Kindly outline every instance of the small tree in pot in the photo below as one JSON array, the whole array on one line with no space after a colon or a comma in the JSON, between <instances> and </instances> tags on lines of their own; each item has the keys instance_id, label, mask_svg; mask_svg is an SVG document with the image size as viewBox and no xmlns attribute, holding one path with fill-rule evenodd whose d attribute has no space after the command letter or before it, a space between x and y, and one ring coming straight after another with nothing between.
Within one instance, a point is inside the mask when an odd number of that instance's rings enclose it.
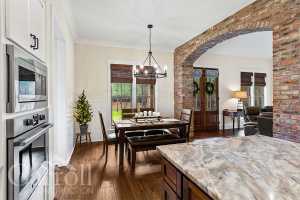
<instances>
[{"instance_id":1,"label":"small tree in pot","mask_svg":"<svg viewBox=\"0 0 300 200\"><path fill-rule=\"evenodd\" d=\"M89 103L85 94L85 93L84 89L82 93L78 98L78 99L75 104L73 112L73 115L77 122L79 123L80 127L80 133L82 134L86 134L88 129L88 121L89 123L92 119L92 111L91 106Z\"/></svg>"}]
</instances>

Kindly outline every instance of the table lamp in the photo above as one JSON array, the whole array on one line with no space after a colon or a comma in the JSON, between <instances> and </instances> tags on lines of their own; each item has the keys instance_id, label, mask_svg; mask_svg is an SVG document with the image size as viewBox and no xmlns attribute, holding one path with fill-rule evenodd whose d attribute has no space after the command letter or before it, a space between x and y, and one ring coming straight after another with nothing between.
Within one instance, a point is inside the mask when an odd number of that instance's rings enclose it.
<instances>
[{"instance_id":1,"label":"table lamp","mask_svg":"<svg viewBox=\"0 0 300 200\"><path fill-rule=\"evenodd\" d=\"M246 91L233 91L232 94L232 98L235 98L239 100L237 106L237 110L239 111L243 110L243 104L242 99L247 99L248 97L248 95Z\"/></svg>"}]
</instances>

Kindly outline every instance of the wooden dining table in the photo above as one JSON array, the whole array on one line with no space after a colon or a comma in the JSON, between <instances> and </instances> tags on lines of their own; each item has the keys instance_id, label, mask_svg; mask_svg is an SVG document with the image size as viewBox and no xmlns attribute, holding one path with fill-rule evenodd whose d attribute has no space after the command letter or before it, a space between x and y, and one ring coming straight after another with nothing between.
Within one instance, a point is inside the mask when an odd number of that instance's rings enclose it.
<instances>
[{"instance_id":1,"label":"wooden dining table","mask_svg":"<svg viewBox=\"0 0 300 200\"><path fill-rule=\"evenodd\" d=\"M162 119L158 121L136 122L136 121L132 119L133 120L126 120L114 121L115 132L116 132L119 142L119 156L118 154L119 161L118 159L119 165L119 171L123 169L124 153L125 133L128 131L153 130L154 129L163 129L178 128L180 137L185 138L187 142L189 138L189 136L186 130L187 126L189 123L188 122L175 119Z\"/></svg>"}]
</instances>

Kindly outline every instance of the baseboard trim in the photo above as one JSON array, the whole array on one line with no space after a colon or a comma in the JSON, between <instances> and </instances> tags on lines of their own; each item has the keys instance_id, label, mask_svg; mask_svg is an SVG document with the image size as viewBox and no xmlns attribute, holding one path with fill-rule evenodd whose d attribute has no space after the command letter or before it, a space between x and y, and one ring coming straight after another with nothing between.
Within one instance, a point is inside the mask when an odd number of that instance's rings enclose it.
<instances>
[{"instance_id":1,"label":"baseboard trim","mask_svg":"<svg viewBox=\"0 0 300 200\"><path fill-rule=\"evenodd\" d=\"M58 161L54 162L54 166L60 167L67 166L68 166L74 153L76 145L74 145L72 150L71 153L70 152L66 160L65 161L57 162Z\"/></svg>"}]
</instances>

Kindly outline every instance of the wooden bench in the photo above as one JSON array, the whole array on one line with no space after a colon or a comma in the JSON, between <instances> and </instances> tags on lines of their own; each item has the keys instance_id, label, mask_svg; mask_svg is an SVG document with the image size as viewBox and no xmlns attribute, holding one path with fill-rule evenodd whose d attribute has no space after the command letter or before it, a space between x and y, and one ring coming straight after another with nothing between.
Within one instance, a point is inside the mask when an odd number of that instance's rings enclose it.
<instances>
[{"instance_id":1,"label":"wooden bench","mask_svg":"<svg viewBox=\"0 0 300 200\"><path fill-rule=\"evenodd\" d=\"M133 170L135 169L136 157L136 153L141 151L154 150L155 150L157 146L164 145L180 143L182 143L186 142L186 138L181 138L177 135L175 134L171 134L168 132L164 130L152 130L150 131L146 131L144 136L141 136L127 137L128 147L128 159L132 169Z\"/></svg>"}]
</instances>

